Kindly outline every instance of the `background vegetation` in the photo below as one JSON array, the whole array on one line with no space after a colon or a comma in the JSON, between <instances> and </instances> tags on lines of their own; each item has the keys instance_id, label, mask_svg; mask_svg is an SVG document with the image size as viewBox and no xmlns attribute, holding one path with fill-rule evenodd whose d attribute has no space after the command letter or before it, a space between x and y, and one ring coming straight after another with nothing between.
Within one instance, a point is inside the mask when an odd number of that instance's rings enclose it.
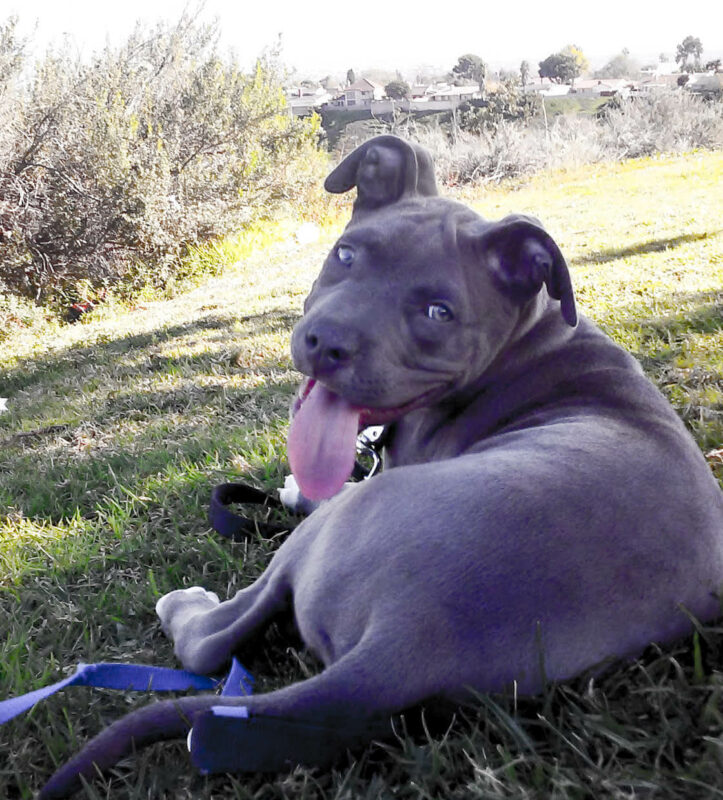
<instances>
[{"instance_id":1,"label":"background vegetation","mask_svg":"<svg viewBox=\"0 0 723 800\"><path fill-rule=\"evenodd\" d=\"M440 182L447 185L488 183L552 168L723 145L723 99L705 101L682 90L628 101L558 98L545 101L521 91L519 82L532 68L524 61L519 76L508 75L481 98L445 114L393 114L374 121L368 111L335 111L302 120L291 117L282 90L284 75L273 52L260 59L251 74L244 73L232 57L218 52L216 29L187 14L174 25L137 29L126 42L84 60L60 46L33 61L29 43L18 38L15 18L0 24L0 321L6 329L36 316L33 303L66 316L71 303L113 299L129 302L171 294L221 270L228 261L227 237L267 235L282 216L323 222L335 202L323 197L320 186L329 163L327 147L337 156L374 133L390 130L428 145L435 155ZM489 69L478 55L462 55L450 73L455 79L476 81L482 89ZM581 70L587 65L583 54L573 45L552 56ZM680 57L693 58L700 41L690 38ZM405 83L392 81L399 96L407 92Z\"/></svg>"},{"instance_id":2,"label":"background vegetation","mask_svg":"<svg viewBox=\"0 0 723 800\"><path fill-rule=\"evenodd\" d=\"M240 476L270 490L280 485L287 470L284 445L288 404L299 380L289 360L287 337L339 224L317 244L301 245L292 240L247 252L235 267L190 293L123 312L104 306L71 327L51 320L15 329L0 352L2 394L10 399L0 427L0 698L25 692L57 679L79 661L117 660L172 665L175 658L152 613L159 594L199 582L225 598L260 574L278 543L258 536L234 545L211 534L204 517L211 486ZM712 623L678 644L652 647L635 662L615 665L603 679L587 676L549 688L542 697L484 696L450 724L410 719L397 724L398 737L341 760L332 771L296 769L276 776L197 776L189 765L184 744L159 745L119 766L111 780L85 793L88 798L386 798L717 798L723 761L723 627ZM637 357L678 410L723 482L723 238L719 211L723 153L698 152L682 156L655 157L541 173L529 181L460 189L454 193L491 219L516 210L541 217L568 257L580 307ZM74 687L0 729L0 797L25 798L89 736L131 708L154 698ZM318 668L306 653L275 626L264 640L240 654L262 691L304 677Z\"/></svg>"},{"instance_id":3,"label":"background vegetation","mask_svg":"<svg viewBox=\"0 0 723 800\"><path fill-rule=\"evenodd\" d=\"M278 69L271 56L259 60L252 74L244 74L233 60L216 52L216 30L185 15L175 26L161 25L151 31L140 27L118 49L108 48L85 63L69 50L51 50L33 66L26 61L26 44L18 39L14 18L0 27L0 292L20 294L41 302L64 290L70 297L117 284L129 293L147 284L161 288L183 271L184 257L194 245L237 232L260 218L270 219L289 201L303 205L306 192L316 191L325 163L318 150L316 121L295 121L287 112Z\"/></svg>"},{"instance_id":4,"label":"background vegetation","mask_svg":"<svg viewBox=\"0 0 723 800\"><path fill-rule=\"evenodd\" d=\"M574 168L583 164L616 161L657 153L684 152L698 148L717 149L723 147L723 99L705 100L682 90L665 92L626 99L586 99L551 98L543 103L521 93L514 83L506 83L484 101L462 106L445 123L435 119L399 115L385 123L365 124L362 137L385 129L420 142L432 151L440 181L448 185L489 183L533 174L541 169ZM360 139L359 131L353 131L353 140Z\"/></svg>"}]
</instances>

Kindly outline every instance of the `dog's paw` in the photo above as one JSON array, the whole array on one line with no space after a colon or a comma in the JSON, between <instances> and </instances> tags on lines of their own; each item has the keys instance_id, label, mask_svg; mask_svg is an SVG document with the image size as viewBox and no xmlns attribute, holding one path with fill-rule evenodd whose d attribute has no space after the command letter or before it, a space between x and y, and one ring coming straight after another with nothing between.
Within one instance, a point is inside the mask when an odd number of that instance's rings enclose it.
<instances>
[{"instance_id":1,"label":"dog's paw","mask_svg":"<svg viewBox=\"0 0 723 800\"><path fill-rule=\"evenodd\" d=\"M295 513L309 515L318 507L319 503L308 499L301 492L293 475L289 475L285 478L284 487L278 490L279 497L281 502L286 508Z\"/></svg>"},{"instance_id":2,"label":"dog's paw","mask_svg":"<svg viewBox=\"0 0 723 800\"><path fill-rule=\"evenodd\" d=\"M194 586L189 588L173 591L162 596L157 602L155 608L156 613L160 620L162 628L167 635L174 639L173 631L183 625L186 621L200 612L206 611L219 605L220 601L216 593L210 592L199 586Z\"/></svg>"}]
</instances>

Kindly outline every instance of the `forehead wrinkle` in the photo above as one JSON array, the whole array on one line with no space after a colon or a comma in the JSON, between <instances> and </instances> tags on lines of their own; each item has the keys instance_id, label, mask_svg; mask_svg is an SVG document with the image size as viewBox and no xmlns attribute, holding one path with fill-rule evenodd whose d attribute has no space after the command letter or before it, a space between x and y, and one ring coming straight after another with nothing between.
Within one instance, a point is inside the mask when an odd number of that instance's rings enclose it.
<instances>
[{"instance_id":1,"label":"forehead wrinkle","mask_svg":"<svg viewBox=\"0 0 723 800\"><path fill-rule=\"evenodd\" d=\"M421 211L415 212L408 211L393 218L390 224L381 226L370 221L365 221L350 228L341 237L338 244L347 244L364 249L374 258L393 257L401 242L406 252L409 246L404 247L404 243L412 243L420 240L422 236L429 242L435 239L442 242L444 238L443 228L445 223L438 216ZM434 233L439 235L430 237L430 228L435 228Z\"/></svg>"},{"instance_id":2,"label":"forehead wrinkle","mask_svg":"<svg viewBox=\"0 0 723 800\"><path fill-rule=\"evenodd\" d=\"M388 237L383 237L378 227L368 226L357 227L343 234L337 245L348 245L365 250L371 256L377 258L384 252L385 246L385 239Z\"/></svg>"}]
</instances>

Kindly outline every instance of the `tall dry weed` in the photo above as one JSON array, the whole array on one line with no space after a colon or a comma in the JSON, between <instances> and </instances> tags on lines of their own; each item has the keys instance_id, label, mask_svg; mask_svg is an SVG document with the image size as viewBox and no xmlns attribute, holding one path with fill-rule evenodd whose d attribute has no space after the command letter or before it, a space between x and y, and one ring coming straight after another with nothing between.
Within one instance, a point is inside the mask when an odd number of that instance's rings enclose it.
<instances>
[{"instance_id":1,"label":"tall dry weed","mask_svg":"<svg viewBox=\"0 0 723 800\"><path fill-rule=\"evenodd\" d=\"M684 152L699 148L716 149L723 147L723 99L708 101L684 91L674 91L661 94L614 102L597 117L576 115L560 115L548 120L538 118L527 124L501 121L493 131L479 134L441 127L425 128L416 125L399 132L419 142L432 152L440 182L450 185L494 182L531 174L544 169L573 168L589 163L646 156L656 153Z\"/></svg>"}]
</instances>

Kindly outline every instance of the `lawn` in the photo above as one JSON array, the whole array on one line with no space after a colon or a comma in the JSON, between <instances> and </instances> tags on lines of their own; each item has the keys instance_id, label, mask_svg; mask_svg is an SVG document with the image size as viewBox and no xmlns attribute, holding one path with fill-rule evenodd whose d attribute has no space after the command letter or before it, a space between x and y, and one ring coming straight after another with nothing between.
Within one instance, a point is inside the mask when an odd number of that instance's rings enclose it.
<instances>
[{"instance_id":1,"label":"lawn","mask_svg":"<svg viewBox=\"0 0 723 800\"><path fill-rule=\"evenodd\" d=\"M548 116L555 116L564 114L594 116L605 103L609 102L610 98L600 97L580 97L576 95L566 95L562 96L555 96L544 98L545 109Z\"/></svg>"},{"instance_id":2,"label":"lawn","mask_svg":"<svg viewBox=\"0 0 723 800\"><path fill-rule=\"evenodd\" d=\"M226 597L261 573L277 543L257 536L235 545L210 534L205 517L210 488L227 479L244 479L271 490L283 483L288 408L298 380L288 354L289 333L336 229L326 231L318 243L300 246L292 237L252 253L220 277L175 299L130 309L101 307L75 326L46 322L13 329L0 344L0 397L8 398L0 429L0 698L26 692L60 678L79 661L131 661L171 666L175 661L152 610L161 593L199 583ZM483 697L446 729L403 731L390 743L373 745L326 772L299 769L276 776L199 776L193 772L182 744L157 745L120 765L111 780L87 791L86 797L139 798L711 798L723 796L723 628L710 624L676 646L651 646L639 661L617 666L604 677L553 685L540 698ZM723 153L701 153L592 166L460 195L490 219L513 211L532 213L543 220L569 260L580 308L634 354L681 414L723 483ZM74 687L0 729L0 797L26 798L95 731L150 697ZM242 659L262 691L304 677L317 667L309 656L275 630Z\"/></svg>"}]
</instances>

